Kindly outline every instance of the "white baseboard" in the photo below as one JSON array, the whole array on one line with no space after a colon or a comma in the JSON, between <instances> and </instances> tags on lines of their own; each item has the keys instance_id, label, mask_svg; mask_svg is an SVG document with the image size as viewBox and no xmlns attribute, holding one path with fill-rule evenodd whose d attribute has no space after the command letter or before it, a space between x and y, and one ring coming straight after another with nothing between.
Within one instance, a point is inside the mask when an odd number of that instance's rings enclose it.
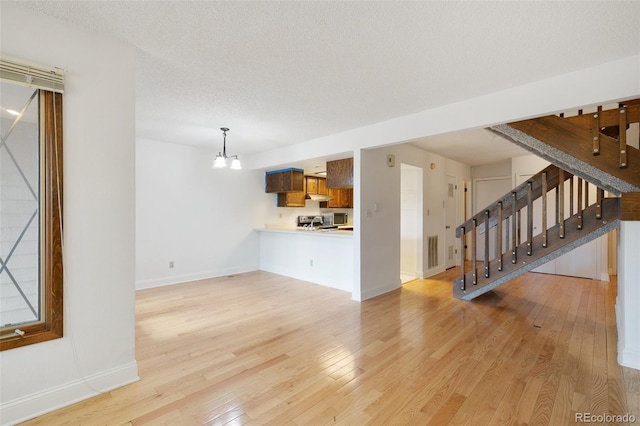
<instances>
[{"instance_id":1,"label":"white baseboard","mask_svg":"<svg viewBox=\"0 0 640 426\"><path fill-rule=\"evenodd\" d=\"M216 278L231 275L255 271L260 269L258 265L248 265L250 266L225 268L210 271L206 271L165 277L161 277L147 280L136 281L136 290L139 290L164 286L206 279Z\"/></svg>"},{"instance_id":2,"label":"white baseboard","mask_svg":"<svg viewBox=\"0 0 640 426\"><path fill-rule=\"evenodd\" d=\"M640 351L632 349L624 349L618 353L618 363L623 366L635 369L640 370Z\"/></svg>"},{"instance_id":3,"label":"white baseboard","mask_svg":"<svg viewBox=\"0 0 640 426\"><path fill-rule=\"evenodd\" d=\"M397 285L381 286L372 289L368 289L362 292L359 301L363 301L398 289L401 288L401 284L399 278ZM358 299L353 299L356 300Z\"/></svg>"},{"instance_id":4,"label":"white baseboard","mask_svg":"<svg viewBox=\"0 0 640 426\"><path fill-rule=\"evenodd\" d=\"M423 279L436 275L445 271L446 270L443 266L440 266L426 270L420 271L418 276Z\"/></svg>"},{"instance_id":5,"label":"white baseboard","mask_svg":"<svg viewBox=\"0 0 640 426\"><path fill-rule=\"evenodd\" d=\"M138 376L137 362L130 363L80 379L17 399L0 404L0 425L5 426L13 425L92 397L140 380Z\"/></svg>"},{"instance_id":6,"label":"white baseboard","mask_svg":"<svg viewBox=\"0 0 640 426\"><path fill-rule=\"evenodd\" d=\"M623 316L623 312L621 312L620 305L617 300L614 307L617 325L618 343L618 363L623 366L640 370L640 350L627 348L625 329L625 325Z\"/></svg>"},{"instance_id":7,"label":"white baseboard","mask_svg":"<svg viewBox=\"0 0 640 426\"><path fill-rule=\"evenodd\" d=\"M601 273L600 276L600 281L607 282L609 282L610 281L610 277L608 273Z\"/></svg>"}]
</instances>

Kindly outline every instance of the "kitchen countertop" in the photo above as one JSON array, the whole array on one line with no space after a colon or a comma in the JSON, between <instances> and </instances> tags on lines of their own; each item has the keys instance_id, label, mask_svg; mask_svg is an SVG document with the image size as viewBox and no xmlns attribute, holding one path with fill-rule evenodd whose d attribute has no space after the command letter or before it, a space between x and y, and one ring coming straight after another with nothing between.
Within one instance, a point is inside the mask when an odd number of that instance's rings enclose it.
<instances>
[{"instance_id":1,"label":"kitchen countertop","mask_svg":"<svg viewBox=\"0 0 640 426\"><path fill-rule=\"evenodd\" d=\"M258 228L254 230L261 232L280 233L302 235L325 237L330 237L349 238L353 237L353 231L351 230L334 229L322 230L309 231L298 228L292 227L267 227L263 228Z\"/></svg>"}]
</instances>

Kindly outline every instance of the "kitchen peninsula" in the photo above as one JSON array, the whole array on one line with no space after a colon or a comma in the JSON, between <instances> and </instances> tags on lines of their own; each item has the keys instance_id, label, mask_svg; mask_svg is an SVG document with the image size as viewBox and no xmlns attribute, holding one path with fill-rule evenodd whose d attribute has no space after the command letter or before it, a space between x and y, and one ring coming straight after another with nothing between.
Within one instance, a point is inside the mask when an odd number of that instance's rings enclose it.
<instances>
[{"instance_id":1,"label":"kitchen peninsula","mask_svg":"<svg viewBox=\"0 0 640 426\"><path fill-rule=\"evenodd\" d=\"M294 228L265 228L256 230L260 235L260 269L266 271L346 291L350 293L353 291L354 269L354 258L353 231L339 230L325 230L307 231Z\"/></svg>"},{"instance_id":2,"label":"kitchen peninsula","mask_svg":"<svg viewBox=\"0 0 640 426\"><path fill-rule=\"evenodd\" d=\"M279 274L352 293L354 280L354 247L352 227L347 227L347 219L351 212L321 212L313 211L304 211L305 216L298 216L295 226L266 225L265 228L256 230L260 235L260 269L266 271ZM307 201L314 203L318 209L353 209L353 157L326 162L326 178L313 175L304 175L304 170L292 167L265 172L265 193L277 193L276 206L285 210L296 208L307 208ZM281 221L284 213L280 211L277 215Z\"/></svg>"}]
</instances>

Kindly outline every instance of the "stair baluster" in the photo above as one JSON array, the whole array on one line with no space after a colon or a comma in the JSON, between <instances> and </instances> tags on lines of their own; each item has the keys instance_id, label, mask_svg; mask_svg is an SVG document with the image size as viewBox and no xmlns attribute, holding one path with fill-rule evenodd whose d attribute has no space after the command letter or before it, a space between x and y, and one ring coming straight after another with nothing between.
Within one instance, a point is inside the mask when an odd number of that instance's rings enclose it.
<instances>
[{"instance_id":1,"label":"stair baluster","mask_svg":"<svg viewBox=\"0 0 640 426\"><path fill-rule=\"evenodd\" d=\"M555 207L556 205L555 212L555 224L559 224L560 223L559 212L558 205L559 207L559 191L557 187L555 189Z\"/></svg>"},{"instance_id":2,"label":"stair baluster","mask_svg":"<svg viewBox=\"0 0 640 426\"><path fill-rule=\"evenodd\" d=\"M530 180L527 184L527 255L531 256L532 254L533 227L533 211L532 188L533 184Z\"/></svg>"},{"instance_id":3,"label":"stair baluster","mask_svg":"<svg viewBox=\"0 0 640 426\"><path fill-rule=\"evenodd\" d=\"M564 175L564 170L559 168L559 176L558 189L557 191L559 200L557 204L557 209L559 221L558 220L559 228L559 236L561 239L565 237L565 228L564 205L565 200L564 195L564 184L565 180Z\"/></svg>"},{"instance_id":4,"label":"stair baluster","mask_svg":"<svg viewBox=\"0 0 640 426\"><path fill-rule=\"evenodd\" d=\"M497 267L498 271L502 271L503 268L502 263L503 254L502 243L502 231L503 227L502 220L503 220L502 215L502 203L501 200L498 204L497 214L497 218L496 247L496 251Z\"/></svg>"},{"instance_id":5,"label":"stair baluster","mask_svg":"<svg viewBox=\"0 0 640 426\"><path fill-rule=\"evenodd\" d=\"M600 155L600 130L599 117L599 113L594 113L592 116L591 132L593 140L593 155L596 156ZM599 111L601 111L602 107L598 107Z\"/></svg>"},{"instance_id":6,"label":"stair baluster","mask_svg":"<svg viewBox=\"0 0 640 426\"><path fill-rule=\"evenodd\" d=\"M547 194L548 190L547 185L547 172L543 172L542 175L542 235L542 247L546 248L548 243L547 240L548 235L547 228Z\"/></svg>"},{"instance_id":7,"label":"stair baluster","mask_svg":"<svg viewBox=\"0 0 640 426\"><path fill-rule=\"evenodd\" d=\"M521 234L522 228L521 209L518 209L516 216L517 220L516 219L517 227L517 245L519 246L522 242L522 238Z\"/></svg>"},{"instance_id":8,"label":"stair baluster","mask_svg":"<svg viewBox=\"0 0 640 426\"><path fill-rule=\"evenodd\" d=\"M569 216L573 216L575 212L574 205L574 179L572 176L569 180Z\"/></svg>"},{"instance_id":9,"label":"stair baluster","mask_svg":"<svg viewBox=\"0 0 640 426\"><path fill-rule=\"evenodd\" d=\"M578 178L578 198L577 202L578 206L577 219L577 229L581 230L583 227L583 182L582 178Z\"/></svg>"},{"instance_id":10,"label":"stair baluster","mask_svg":"<svg viewBox=\"0 0 640 426\"><path fill-rule=\"evenodd\" d=\"M456 236L460 239L460 245L461 267L460 265L461 271L461 287L460 287L462 291L466 291L465 263L466 239L465 229L464 226L460 226L457 230Z\"/></svg>"},{"instance_id":11,"label":"stair baluster","mask_svg":"<svg viewBox=\"0 0 640 426\"><path fill-rule=\"evenodd\" d=\"M477 223L476 219L472 219L471 240L472 264L472 285L477 285L477 248L476 239L477 227Z\"/></svg>"},{"instance_id":12,"label":"stair baluster","mask_svg":"<svg viewBox=\"0 0 640 426\"><path fill-rule=\"evenodd\" d=\"M622 106L619 110L620 114L619 123L619 138L620 160L620 168L628 168L627 155L627 146L626 137L627 119L626 108Z\"/></svg>"},{"instance_id":13,"label":"stair baluster","mask_svg":"<svg viewBox=\"0 0 640 426\"><path fill-rule=\"evenodd\" d=\"M584 208L588 207L590 205L589 200L589 185L590 185L588 181L584 180L585 189L584 192Z\"/></svg>"},{"instance_id":14,"label":"stair baluster","mask_svg":"<svg viewBox=\"0 0 640 426\"><path fill-rule=\"evenodd\" d=\"M517 261L517 242L516 237L517 239L516 216L517 209L516 207L517 193L513 191L512 196L512 207L511 224L512 230L511 241L512 259L511 261L514 265Z\"/></svg>"},{"instance_id":15,"label":"stair baluster","mask_svg":"<svg viewBox=\"0 0 640 426\"><path fill-rule=\"evenodd\" d=\"M489 229L490 228L489 217L490 213L488 209L485 212L485 233L484 256L484 274L485 278L489 278L489 238L490 234Z\"/></svg>"}]
</instances>

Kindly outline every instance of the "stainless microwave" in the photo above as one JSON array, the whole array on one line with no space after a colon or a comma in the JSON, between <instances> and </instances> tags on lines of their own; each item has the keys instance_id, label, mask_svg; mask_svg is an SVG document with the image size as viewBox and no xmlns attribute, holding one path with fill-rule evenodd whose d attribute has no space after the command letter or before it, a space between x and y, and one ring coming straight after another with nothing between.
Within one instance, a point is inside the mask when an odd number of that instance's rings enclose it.
<instances>
[{"instance_id":1,"label":"stainless microwave","mask_svg":"<svg viewBox=\"0 0 640 426\"><path fill-rule=\"evenodd\" d=\"M333 225L340 226L349 224L348 223L348 214L346 213L340 213L334 212L333 215Z\"/></svg>"}]
</instances>

